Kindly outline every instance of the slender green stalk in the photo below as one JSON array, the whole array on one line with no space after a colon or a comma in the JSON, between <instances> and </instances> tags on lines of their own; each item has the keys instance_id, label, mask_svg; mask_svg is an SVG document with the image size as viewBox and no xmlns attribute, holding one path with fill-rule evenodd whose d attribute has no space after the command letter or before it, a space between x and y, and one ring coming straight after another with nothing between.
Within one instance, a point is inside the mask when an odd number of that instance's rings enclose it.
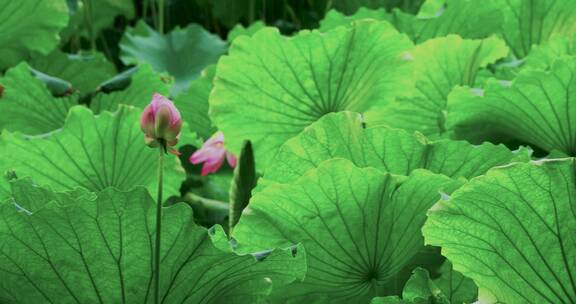
<instances>
[{"instance_id":1,"label":"slender green stalk","mask_svg":"<svg viewBox=\"0 0 576 304\"><path fill-rule=\"evenodd\" d=\"M155 251L154 258L154 304L160 304L160 294L159 290L160 282L160 269L161 237L162 204L163 202L162 196L163 196L163 166L165 150L164 144L161 144L159 149L158 170L158 196L157 201L156 224Z\"/></svg>"},{"instance_id":2,"label":"slender green stalk","mask_svg":"<svg viewBox=\"0 0 576 304\"><path fill-rule=\"evenodd\" d=\"M333 0L328 0L327 5L326 3L325 13L326 13L332 8L333 4Z\"/></svg>"},{"instance_id":3,"label":"slender green stalk","mask_svg":"<svg viewBox=\"0 0 576 304\"><path fill-rule=\"evenodd\" d=\"M94 27L94 18L93 11L92 0L84 0L83 2L84 4L85 22L89 32L90 43L91 47L91 51L94 52L96 51L96 35Z\"/></svg>"},{"instance_id":4,"label":"slender green stalk","mask_svg":"<svg viewBox=\"0 0 576 304\"><path fill-rule=\"evenodd\" d=\"M151 12L154 26L157 30L158 28L158 24L157 9L154 1L150 5Z\"/></svg>"},{"instance_id":5,"label":"slender green stalk","mask_svg":"<svg viewBox=\"0 0 576 304\"><path fill-rule=\"evenodd\" d=\"M110 60L112 63L113 59L114 59L107 42L103 35L100 36L101 43L104 49L105 54L109 61Z\"/></svg>"},{"instance_id":6,"label":"slender green stalk","mask_svg":"<svg viewBox=\"0 0 576 304\"><path fill-rule=\"evenodd\" d=\"M149 0L145 0L143 1L142 12L142 20L146 20L147 16L148 8L149 4Z\"/></svg>"},{"instance_id":7,"label":"slender green stalk","mask_svg":"<svg viewBox=\"0 0 576 304\"><path fill-rule=\"evenodd\" d=\"M250 0L249 3L249 25L253 23L255 19L255 0Z\"/></svg>"},{"instance_id":8,"label":"slender green stalk","mask_svg":"<svg viewBox=\"0 0 576 304\"><path fill-rule=\"evenodd\" d=\"M157 23L158 28L157 29L159 33L164 34L164 30L165 14L165 0L158 0L158 25Z\"/></svg>"}]
</instances>

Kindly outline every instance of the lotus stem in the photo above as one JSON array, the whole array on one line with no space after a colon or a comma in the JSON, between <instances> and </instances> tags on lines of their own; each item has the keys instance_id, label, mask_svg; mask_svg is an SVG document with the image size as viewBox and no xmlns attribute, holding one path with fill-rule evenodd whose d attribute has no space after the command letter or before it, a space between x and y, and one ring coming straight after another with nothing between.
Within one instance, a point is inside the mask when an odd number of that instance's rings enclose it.
<instances>
[{"instance_id":1,"label":"lotus stem","mask_svg":"<svg viewBox=\"0 0 576 304\"><path fill-rule=\"evenodd\" d=\"M165 145L166 144L162 143L159 148L158 169L158 185L156 213L156 229L155 242L154 265L154 304L160 304L160 294L159 290L160 284L160 265L161 261L160 257L161 251L161 230L163 194L163 168L164 156L166 149Z\"/></svg>"},{"instance_id":2,"label":"lotus stem","mask_svg":"<svg viewBox=\"0 0 576 304\"><path fill-rule=\"evenodd\" d=\"M158 25L157 23L158 28L157 29L159 33L164 34L164 30L165 14L165 0L158 0Z\"/></svg>"}]
</instances>

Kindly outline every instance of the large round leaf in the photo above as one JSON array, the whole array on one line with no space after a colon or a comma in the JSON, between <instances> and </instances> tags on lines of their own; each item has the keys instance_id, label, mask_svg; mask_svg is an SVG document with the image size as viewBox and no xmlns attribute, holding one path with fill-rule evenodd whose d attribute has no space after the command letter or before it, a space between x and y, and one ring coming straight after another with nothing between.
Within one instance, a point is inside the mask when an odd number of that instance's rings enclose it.
<instances>
[{"instance_id":1,"label":"large round leaf","mask_svg":"<svg viewBox=\"0 0 576 304\"><path fill-rule=\"evenodd\" d=\"M57 46L59 39L58 34L68 23L68 12L66 0L25 0L20 1L8 0L0 0L0 44L2 47L0 50L0 70L16 64L29 56L31 52L37 52L43 54L47 54Z\"/></svg>"},{"instance_id":2,"label":"large round leaf","mask_svg":"<svg viewBox=\"0 0 576 304\"><path fill-rule=\"evenodd\" d=\"M306 249L308 269L305 280L294 289L300 296L308 298L330 296L330 303L349 303L353 301L362 303L373 297L384 293L383 286L390 281L423 246L420 230L425 218L425 213L440 197L439 191L449 192L460 185L445 176L433 174L424 170L417 170L409 177L398 177L370 168L357 168L349 160L336 159L325 162L291 184L279 184L273 185L255 194L232 234L240 243L239 250L245 252L268 248L287 247L301 242Z\"/></svg>"},{"instance_id":3,"label":"large round leaf","mask_svg":"<svg viewBox=\"0 0 576 304\"><path fill-rule=\"evenodd\" d=\"M46 133L61 128L64 124L69 109L73 106L78 104L78 96L76 95L60 98L55 98L43 82L33 76L29 66L25 63L22 63L17 66L8 70L4 77L0 79L0 87L2 87L2 92L0 95L0 130L5 129L12 131L18 131L30 135L36 135Z\"/></svg>"},{"instance_id":4,"label":"large round leaf","mask_svg":"<svg viewBox=\"0 0 576 304\"><path fill-rule=\"evenodd\" d=\"M83 187L92 191L99 191L109 187L125 190L138 186L145 186L152 194L156 193L158 149L151 149L145 145L139 122L140 109L121 107L116 113L104 112L97 117L86 107L78 106L71 109L63 129L43 137L27 138L17 134L5 132L0 137L0 147L3 159L4 169L13 170L18 177L31 176L36 183L50 186L58 190L65 190ZM185 179L185 173L174 156L166 162L165 175L165 188L168 195L179 194L180 183Z\"/></svg>"},{"instance_id":5,"label":"large round leaf","mask_svg":"<svg viewBox=\"0 0 576 304\"><path fill-rule=\"evenodd\" d=\"M483 174L492 167L507 164L514 161L529 161L529 155L526 151L512 152L502 145L498 146L488 143L477 146L463 141L442 140L433 142L418 134L412 134L402 130L365 126L359 114L348 112L342 112L327 115L295 137L287 141L280 149L276 157L264 175L265 181L288 183L295 180L324 161L335 157L348 159L360 167L371 167L395 174L408 175L414 170L419 168L456 178L470 178Z\"/></svg>"},{"instance_id":6,"label":"large round leaf","mask_svg":"<svg viewBox=\"0 0 576 304\"><path fill-rule=\"evenodd\" d=\"M124 192L109 188L96 194L78 190L74 192L58 193L35 186L25 180L13 184L14 200L0 205L0 273L3 279L0 283L0 298L3 303L153 303L153 284L152 254L155 235L155 203L143 187ZM160 295L162 303L254 303L270 292L271 286L277 287L303 277L305 270L304 252L301 247L295 258L289 250L277 250L256 258L250 255L238 256L221 242L221 233L211 239L207 230L194 224L190 207L182 204L163 209Z\"/></svg>"},{"instance_id":7,"label":"large round leaf","mask_svg":"<svg viewBox=\"0 0 576 304\"><path fill-rule=\"evenodd\" d=\"M441 202L433 208L423 230L427 243L442 247L442 253L454 264L454 268L473 279L479 287L488 291L502 303L575 303L576 297L576 183L574 158L522 164L517 164L492 170L453 193L449 200Z\"/></svg>"},{"instance_id":8,"label":"large round leaf","mask_svg":"<svg viewBox=\"0 0 576 304\"><path fill-rule=\"evenodd\" d=\"M345 110L363 111L372 106L390 102L395 96L405 93L412 87L410 63L405 54L412 46L408 38L400 34L387 22L358 22L352 28L340 28L324 33L316 31L303 31L294 37L283 37L276 29L265 28L251 37L240 37L234 40L228 56L224 56L218 64L212 93L210 97L211 116L218 128L225 133L227 146L234 152L238 152L243 140L250 139L254 144L257 163L265 166L281 144L327 113Z\"/></svg>"},{"instance_id":9,"label":"large round leaf","mask_svg":"<svg viewBox=\"0 0 576 304\"><path fill-rule=\"evenodd\" d=\"M576 155L576 128L573 123L576 119L576 92L573 88L576 84L576 56L556 60L550 71L528 69L521 72L511 83L494 80L479 94L475 94L460 90L451 95L450 125L457 130L459 136L467 138L477 137L478 130L485 126L489 126L488 136L503 134L509 137L533 144L547 151L557 150L570 155Z\"/></svg>"},{"instance_id":10,"label":"large round leaf","mask_svg":"<svg viewBox=\"0 0 576 304\"><path fill-rule=\"evenodd\" d=\"M177 28L166 34L160 34L142 21L125 33L120 44L122 61L126 64L146 63L151 65L158 72L167 72L174 77L176 81L172 94L176 95L187 88L192 80L200 76L201 71L210 64L214 64L227 49L227 43L217 36L206 31L200 25L192 24L183 29Z\"/></svg>"}]
</instances>

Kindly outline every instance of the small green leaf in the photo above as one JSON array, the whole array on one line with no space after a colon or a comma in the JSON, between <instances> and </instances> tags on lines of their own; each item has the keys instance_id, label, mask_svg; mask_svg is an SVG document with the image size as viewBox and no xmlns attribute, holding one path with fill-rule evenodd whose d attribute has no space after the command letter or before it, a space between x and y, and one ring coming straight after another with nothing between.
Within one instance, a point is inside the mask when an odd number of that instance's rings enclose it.
<instances>
[{"instance_id":1,"label":"small green leaf","mask_svg":"<svg viewBox=\"0 0 576 304\"><path fill-rule=\"evenodd\" d=\"M432 304L448 304L450 303L446 297L431 279L428 271L422 268L418 268L414 270L412 275L405 285L402 295L402 299L417 303L421 301Z\"/></svg>"},{"instance_id":2,"label":"small green leaf","mask_svg":"<svg viewBox=\"0 0 576 304\"><path fill-rule=\"evenodd\" d=\"M171 94L177 95L189 87L191 81L200 76L201 71L209 65L214 64L227 49L227 43L223 41L217 36L206 31L200 25L192 24L183 29L177 28L171 32L163 35L157 32L141 20L135 27L127 30L120 43L121 52L121 60L126 64L148 63L158 72L166 72L175 77L175 86Z\"/></svg>"},{"instance_id":3,"label":"small green leaf","mask_svg":"<svg viewBox=\"0 0 576 304\"><path fill-rule=\"evenodd\" d=\"M460 273L454 270L452 265L447 259L442 265L439 271L440 276L433 281L447 298L450 303L474 303L478 297L478 289L474 282Z\"/></svg>"},{"instance_id":4,"label":"small green leaf","mask_svg":"<svg viewBox=\"0 0 576 304\"><path fill-rule=\"evenodd\" d=\"M486 175L476 178L452 194L449 200L440 201L429 213L423 232L427 243L442 247L442 254L450 260L456 270L473 279L480 289L486 290L503 303L572 303L576 301L576 204L574 198L576 194L575 159L568 158L530 163L520 163L490 170Z\"/></svg>"},{"instance_id":5,"label":"small green leaf","mask_svg":"<svg viewBox=\"0 0 576 304\"><path fill-rule=\"evenodd\" d=\"M97 90L101 92L108 93L115 91L125 90L130 84L132 80L132 76L139 70L139 66L135 66L124 71L104 81L98 85Z\"/></svg>"},{"instance_id":6,"label":"small green leaf","mask_svg":"<svg viewBox=\"0 0 576 304\"><path fill-rule=\"evenodd\" d=\"M384 304L388 303L407 304L451 304L470 303L475 302L477 298L478 290L473 281L464 277L459 273L454 271L450 263L447 260L442 266L439 277L431 280L429 272L425 269L419 267L415 269L404 287L401 298L397 296L391 296L375 298L371 301L371 304Z\"/></svg>"},{"instance_id":7,"label":"small green leaf","mask_svg":"<svg viewBox=\"0 0 576 304\"><path fill-rule=\"evenodd\" d=\"M62 79L48 75L30 67L29 70L36 78L44 83L53 96L60 97L68 95L72 93L74 89L71 83Z\"/></svg>"},{"instance_id":8,"label":"small green leaf","mask_svg":"<svg viewBox=\"0 0 576 304\"><path fill-rule=\"evenodd\" d=\"M247 206L252 195L252 190L256 185L257 179L258 177L256 173L254 157L252 147L250 141L245 141L239 157L238 159L230 189L229 227L229 230L232 230L239 220L242 212Z\"/></svg>"}]
</instances>

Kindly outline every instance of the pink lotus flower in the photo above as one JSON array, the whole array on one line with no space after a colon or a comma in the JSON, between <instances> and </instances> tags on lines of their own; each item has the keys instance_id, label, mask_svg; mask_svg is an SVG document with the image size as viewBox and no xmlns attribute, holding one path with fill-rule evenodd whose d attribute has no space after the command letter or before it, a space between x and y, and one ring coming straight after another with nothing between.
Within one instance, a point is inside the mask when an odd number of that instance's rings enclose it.
<instances>
[{"instance_id":1,"label":"pink lotus flower","mask_svg":"<svg viewBox=\"0 0 576 304\"><path fill-rule=\"evenodd\" d=\"M141 128L145 135L146 144L152 147L157 147L162 143L169 147L173 146L177 144L182 124L181 116L178 110L170 100L163 96L155 92L151 102L144 110L141 117Z\"/></svg>"},{"instance_id":2,"label":"pink lotus flower","mask_svg":"<svg viewBox=\"0 0 576 304\"><path fill-rule=\"evenodd\" d=\"M220 131L215 134L203 144L202 148L193 153L189 160L193 164L198 164L203 162L204 164L200 175L205 176L210 173L214 173L218 171L226 159L228 163L231 167L235 167L237 161L236 157L225 149L224 144L224 134Z\"/></svg>"}]
</instances>

